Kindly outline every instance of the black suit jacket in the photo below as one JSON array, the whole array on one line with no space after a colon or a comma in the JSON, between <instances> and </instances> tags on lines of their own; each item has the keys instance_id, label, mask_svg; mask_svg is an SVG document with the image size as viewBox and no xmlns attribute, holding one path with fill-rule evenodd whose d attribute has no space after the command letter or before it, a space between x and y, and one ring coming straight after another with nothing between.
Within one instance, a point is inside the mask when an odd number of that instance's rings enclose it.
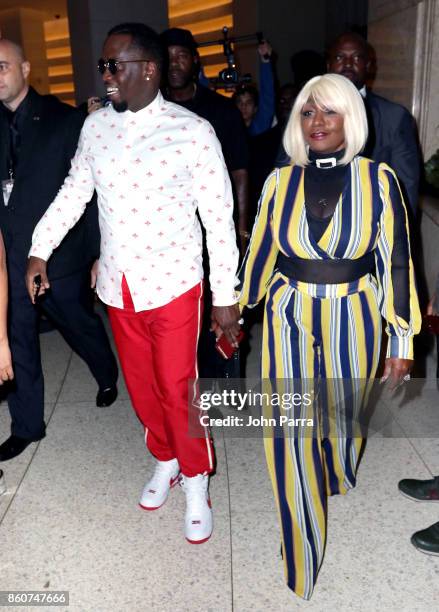
<instances>
[{"instance_id":1,"label":"black suit jacket","mask_svg":"<svg viewBox=\"0 0 439 612\"><path fill-rule=\"evenodd\" d=\"M379 162L385 162L396 172L401 184L407 204L415 215L417 206L420 174L421 160L415 122L411 114L402 106L368 91L365 102L368 116L369 136L363 155Z\"/></svg>"},{"instance_id":2,"label":"black suit jacket","mask_svg":"<svg viewBox=\"0 0 439 612\"><path fill-rule=\"evenodd\" d=\"M33 231L36 225L57 194L69 171L72 159L75 153L84 116L74 108L62 103L54 96L42 96L30 87L29 94L29 106L20 135L20 150L14 178L14 185L7 207L0 196L0 225L4 238L8 261L25 270ZM96 233L97 205L88 206L87 212L69 233L63 242L54 252L48 264L48 278L55 279L69 275L89 265L91 261L99 253L99 237ZM4 107L0 103L0 167L2 180L8 178L9 140L9 126Z\"/></svg>"}]
</instances>

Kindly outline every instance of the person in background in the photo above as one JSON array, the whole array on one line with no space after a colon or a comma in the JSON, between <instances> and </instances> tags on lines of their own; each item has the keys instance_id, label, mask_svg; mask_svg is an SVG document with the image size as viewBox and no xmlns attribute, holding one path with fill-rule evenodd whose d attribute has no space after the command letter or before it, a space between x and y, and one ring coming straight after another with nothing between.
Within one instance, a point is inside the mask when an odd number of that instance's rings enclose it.
<instances>
[{"instance_id":1,"label":"person in background","mask_svg":"<svg viewBox=\"0 0 439 612\"><path fill-rule=\"evenodd\" d=\"M232 344L239 327L234 285L238 256L233 218L232 190L219 143L210 123L181 107L164 99L159 89L164 58L158 34L143 23L125 23L114 27L108 33L98 65L111 105L94 112L86 119L70 172L59 192L34 231L27 272L27 289L34 301L36 296L35 275L41 275L41 290L44 294L50 286L46 273L47 261L82 215L91 196L96 188L101 232L101 251L97 275L97 292L102 301L107 304L110 321L132 404L143 426L146 445L156 460L154 473L144 486L139 505L146 510L156 510L164 504L171 488L179 480L186 495L185 536L190 543L198 544L209 540L214 526L208 489L209 475L214 470L214 453L212 441L206 427L189 433L189 419L193 408L197 412L195 382L198 376L196 355L203 308L202 236L197 211L206 230L213 304L211 318Z\"/></svg>"},{"instance_id":2,"label":"person in background","mask_svg":"<svg viewBox=\"0 0 439 612\"><path fill-rule=\"evenodd\" d=\"M231 178L235 198L234 218L242 258L248 245L250 230L248 216L248 199L249 179L248 175L249 157L246 130L239 111L232 101L200 84L197 80L200 70L200 60L197 50L197 44L190 31L178 28L172 28L163 32L160 36L165 51L168 55L168 69L164 81L163 93L165 98L182 106L207 120L213 127L220 142L226 165ZM216 336L212 329L210 316L212 301L211 291L206 281L203 324L198 345L199 377L208 379L223 378L236 378L239 374L239 356L226 361L215 350ZM209 260L204 256L205 278L209 278Z\"/></svg>"},{"instance_id":3,"label":"person in background","mask_svg":"<svg viewBox=\"0 0 439 612\"><path fill-rule=\"evenodd\" d=\"M237 206L234 212L242 256L247 246L249 236L248 219L248 151L245 128L239 112L231 100L214 92L197 82L199 71L200 60L197 50L197 44L190 31L178 28L172 28L164 31L160 36L163 46L168 53L168 69L164 81L163 94L165 98L182 106L209 121L213 127L221 145L227 168L231 176Z\"/></svg>"},{"instance_id":4,"label":"person in background","mask_svg":"<svg viewBox=\"0 0 439 612\"><path fill-rule=\"evenodd\" d=\"M346 493L356 485L356 476L363 440L351 426L358 422L376 372L381 341L381 315L387 321L388 349L383 381L392 389L408 379L413 359L413 336L419 332L421 320L409 243L407 213L395 173L389 166L360 156L367 137L367 118L361 96L352 83L341 75L329 74L311 79L297 95L284 135L284 145L292 164L273 171L265 182L249 247L240 272L240 306L254 306L265 297L262 349L261 377L276 386L283 382L296 386L303 399L305 387L315 399L308 408L302 403L288 413L291 417L312 417L313 431L299 425L292 434L288 427L266 427L264 433L265 452L281 523L283 560L288 587L307 600L311 597L325 551L328 496ZM279 408L269 405L266 414L279 419Z\"/></svg>"},{"instance_id":5,"label":"person in background","mask_svg":"<svg viewBox=\"0 0 439 612\"><path fill-rule=\"evenodd\" d=\"M439 320L439 272L436 279L436 287L435 292L428 303L427 308L426 314L430 316L436 316ZM436 379L438 389L439 391L439 334L436 332L436 346L437 354L436 375Z\"/></svg>"},{"instance_id":6,"label":"person in background","mask_svg":"<svg viewBox=\"0 0 439 612\"><path fill-rule=\"evenodd\" d=\"M426 501L439 502L439 475L429 479L424 480L412 479L404 479L399 482L398 487L400 493L406 497L415 501L428 502ZM411 537L412 544L420 551L432 555L439 556L439 521L426 528L415 533ZM437 315L439 318L439 273L436 282L436 289L427 307L427 315ZM439 335L436 335L437 361L436 382L439 391Z\"/></svg>"},{"instance_id":7,"label":"person in background","mask_svg":"<svg viewBox=\"0 0 439 612\"><path fill-rule=\"evenodd\" d=\"M14 376L10 349L8 340L7 329L8 293L8 281L7 274L6 257L3 239L0 231L0 385L3 385L5 382L13 380ZM6 486L2 469L0 472L0 495L6 492Z\"/></svg>"},{"instance_id":8,"label":"person in background","mask_svg":"<svg viewBox=\"0 0 439 612\"><path fill-rule=\"evenodd\" d=\"M275 166L283 164L278 164L279 149L283 150L282 143L283 134L296 96L298 92L293 84L287 83L280 88L277 100L276 110L277 124L270 129L260 134L249 139L249 151L250 155L249 174L249 225L252 229L256 214L258 201L266 178ZM286 155L284 159L284 164L289 164Z\"/></svg>"},{"instance_id":9,"label":"person in background","mask_svg":"<svg viewBox=\"0 0 439 612\"><path fill-rule=\"evenodd\" d=\"M414 479L403 479L398 484L398 488L401 494L408 498L418 502L439 502L439 476L436 476L431 479L422 480ZM413 534L411 538L411 542L416 549L427 554L439 556L439 521L434 523L430 526Z\"/></svg>"},{"instance_id":10,"label":"person in background","mask_svg":"<svg viewBox=\"0 0 439 612\"><path fill-rule=\"evenodd\" d=\"M402 106L374 93L365 87L370 63L369 47L364 38L353 31L339 35L330 46L328 51L327 70L331 73L341 74L350 80L359 91L364 101L368 120L369 135L363 154L377 162L385 162L395 171L401 185L413 220L417 216L421 159L415 122L411 114Z\"/></svg>"},{"instance_id":11,"label":"person in background","mask_svg":"<svg viewBox=\"0 0 439 612\"><path fill-rule=\"evenodd\" d=\"M272 47L268 42L264 41L258 45L259 63L259 92L253 85L245 85L239 86L233 96L233 99L241 114L249 134L255 136L268 130L272 127L275 111L275 93L273 69L271 60L272 52Z\"/></svg>"},{"instance_id":12,"label":"person in background","mask_svg":"<svg viewBox=\"0 0 439 612\"><path fill-rule=\"evenodd\" d=\"M45 437L44 406L44 384L39 341L39 321L41 312L53 323L76 353L85 361L98 385L96 404L102 407L111 405L116 399L118 368L102 321L93 309L93 294L90 287L93 282L93 263L99 251L99 233L89 242L89 227L97 218L97 208L90 205L83 219L52 258L48 271L51 282L51 292L38 302L37 308L30 302L24 280L28 253L34 228L61 186L70 168L83 122L82 113L52 96L42 96L27 84L31 67L24 55L22 48L11 41L0 39L0 133L2 145L0 149L0 169L3 186L9 186L9 191L3 190L3 202L0 206L0 223L6 251L9 281L9 337L13 358L15 380L8 390L8 403L11 416L11 436L0 445L0 461L6 461L19 455L32 442Z\"/></svg>"},{"instance_id":13,"label":"person in background","mask_svg":"<svg viewBox=\"0 0 439 612\"><path fill-rule=\"evenodd\" d=\"M277 101L276 115L278 124L284 129L287 123L296 97L298 93L298 88L291 83L286 83L280 87L278 94Z\"/></svg>"}]
</instances>

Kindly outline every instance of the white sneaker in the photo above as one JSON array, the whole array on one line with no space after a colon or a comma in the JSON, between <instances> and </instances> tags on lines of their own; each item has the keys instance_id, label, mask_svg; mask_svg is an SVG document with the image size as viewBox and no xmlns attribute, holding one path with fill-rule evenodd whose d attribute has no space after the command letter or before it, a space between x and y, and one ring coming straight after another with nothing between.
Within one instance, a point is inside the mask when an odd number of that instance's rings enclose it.
<instances>
[{"instance_id":1,"label":"white sneaker","mask_svg":"<svg viewBox=\"0 0 439 612\"><path fill-rule=\"evenodd\" d=\"M199 474L194 477L187 477L182 475L180 479L180 484L186 495L185 534L186 539L193 544L200 544L207 541L211 536L213 528L213 522L211 506L208 490L209 477L206 475Z\"/></svg>"},{"instance_id":2,"label":"white sneaker","mask_svg":"<svg viewBox=\"0 0 439 612\"><path fill-rule=\"evenodd\" d=\"M168 461L157 461L153 477L147 482L143 490L139 504L141 508L150 511L160 508L165 502L168 496L170 489L177 484L180 472L180 468L177 459L173 459Z\"/></svg>"}]
</instances>

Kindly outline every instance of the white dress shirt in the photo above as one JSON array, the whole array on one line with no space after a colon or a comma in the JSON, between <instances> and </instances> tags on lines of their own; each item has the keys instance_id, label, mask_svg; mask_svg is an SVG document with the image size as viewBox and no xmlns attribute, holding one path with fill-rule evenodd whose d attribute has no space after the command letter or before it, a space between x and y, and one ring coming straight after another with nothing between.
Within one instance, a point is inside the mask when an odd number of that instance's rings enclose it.
<instances>
[{"instance_id":1,"label":"white dress shirt","mask_svg":"<svg viewBox=\"0 0 439 612\"><path fill-rule=\"evenodd\" d=\"M111 107L100 109L89 116L84 124L70 172L58 194L34 230L30 254L46 260L81 216L95 189L98 197L101 251L96 292L105 304L122 308L121 281L125 274L136 312L165 305L197 284L203 278L201 229L196 213L197 208L206 231L210 268L210 281L214 305L225 306L236 302L234 290L238 260L233 214L233 197L229 178L219 142L211 125L205 120L180 106L167 101L159 94L147 107L137 112L118 113Z\"/></svg>"}]
</instances>

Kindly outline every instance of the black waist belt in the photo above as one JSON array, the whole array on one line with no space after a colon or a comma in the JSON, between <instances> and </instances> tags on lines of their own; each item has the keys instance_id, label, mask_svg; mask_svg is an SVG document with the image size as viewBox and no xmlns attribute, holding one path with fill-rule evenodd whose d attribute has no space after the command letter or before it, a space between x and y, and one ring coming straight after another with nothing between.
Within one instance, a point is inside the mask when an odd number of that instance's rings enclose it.
<instances>
[{"instance_id":1,"label":"black waist belt","mask_svg":"<svg viewBox=\"0 0 439 612\"><path fill-rule=\"evenodd\" d=\"M320 284L336 284L352 282L375 270L375 260L373 252L369 252L360 258L353 260L348 259L330 260L319 260L296 258L290 258L279 252L276 266L279 272L293 280L309 283Z\"/></svg>"}]
</instances>

